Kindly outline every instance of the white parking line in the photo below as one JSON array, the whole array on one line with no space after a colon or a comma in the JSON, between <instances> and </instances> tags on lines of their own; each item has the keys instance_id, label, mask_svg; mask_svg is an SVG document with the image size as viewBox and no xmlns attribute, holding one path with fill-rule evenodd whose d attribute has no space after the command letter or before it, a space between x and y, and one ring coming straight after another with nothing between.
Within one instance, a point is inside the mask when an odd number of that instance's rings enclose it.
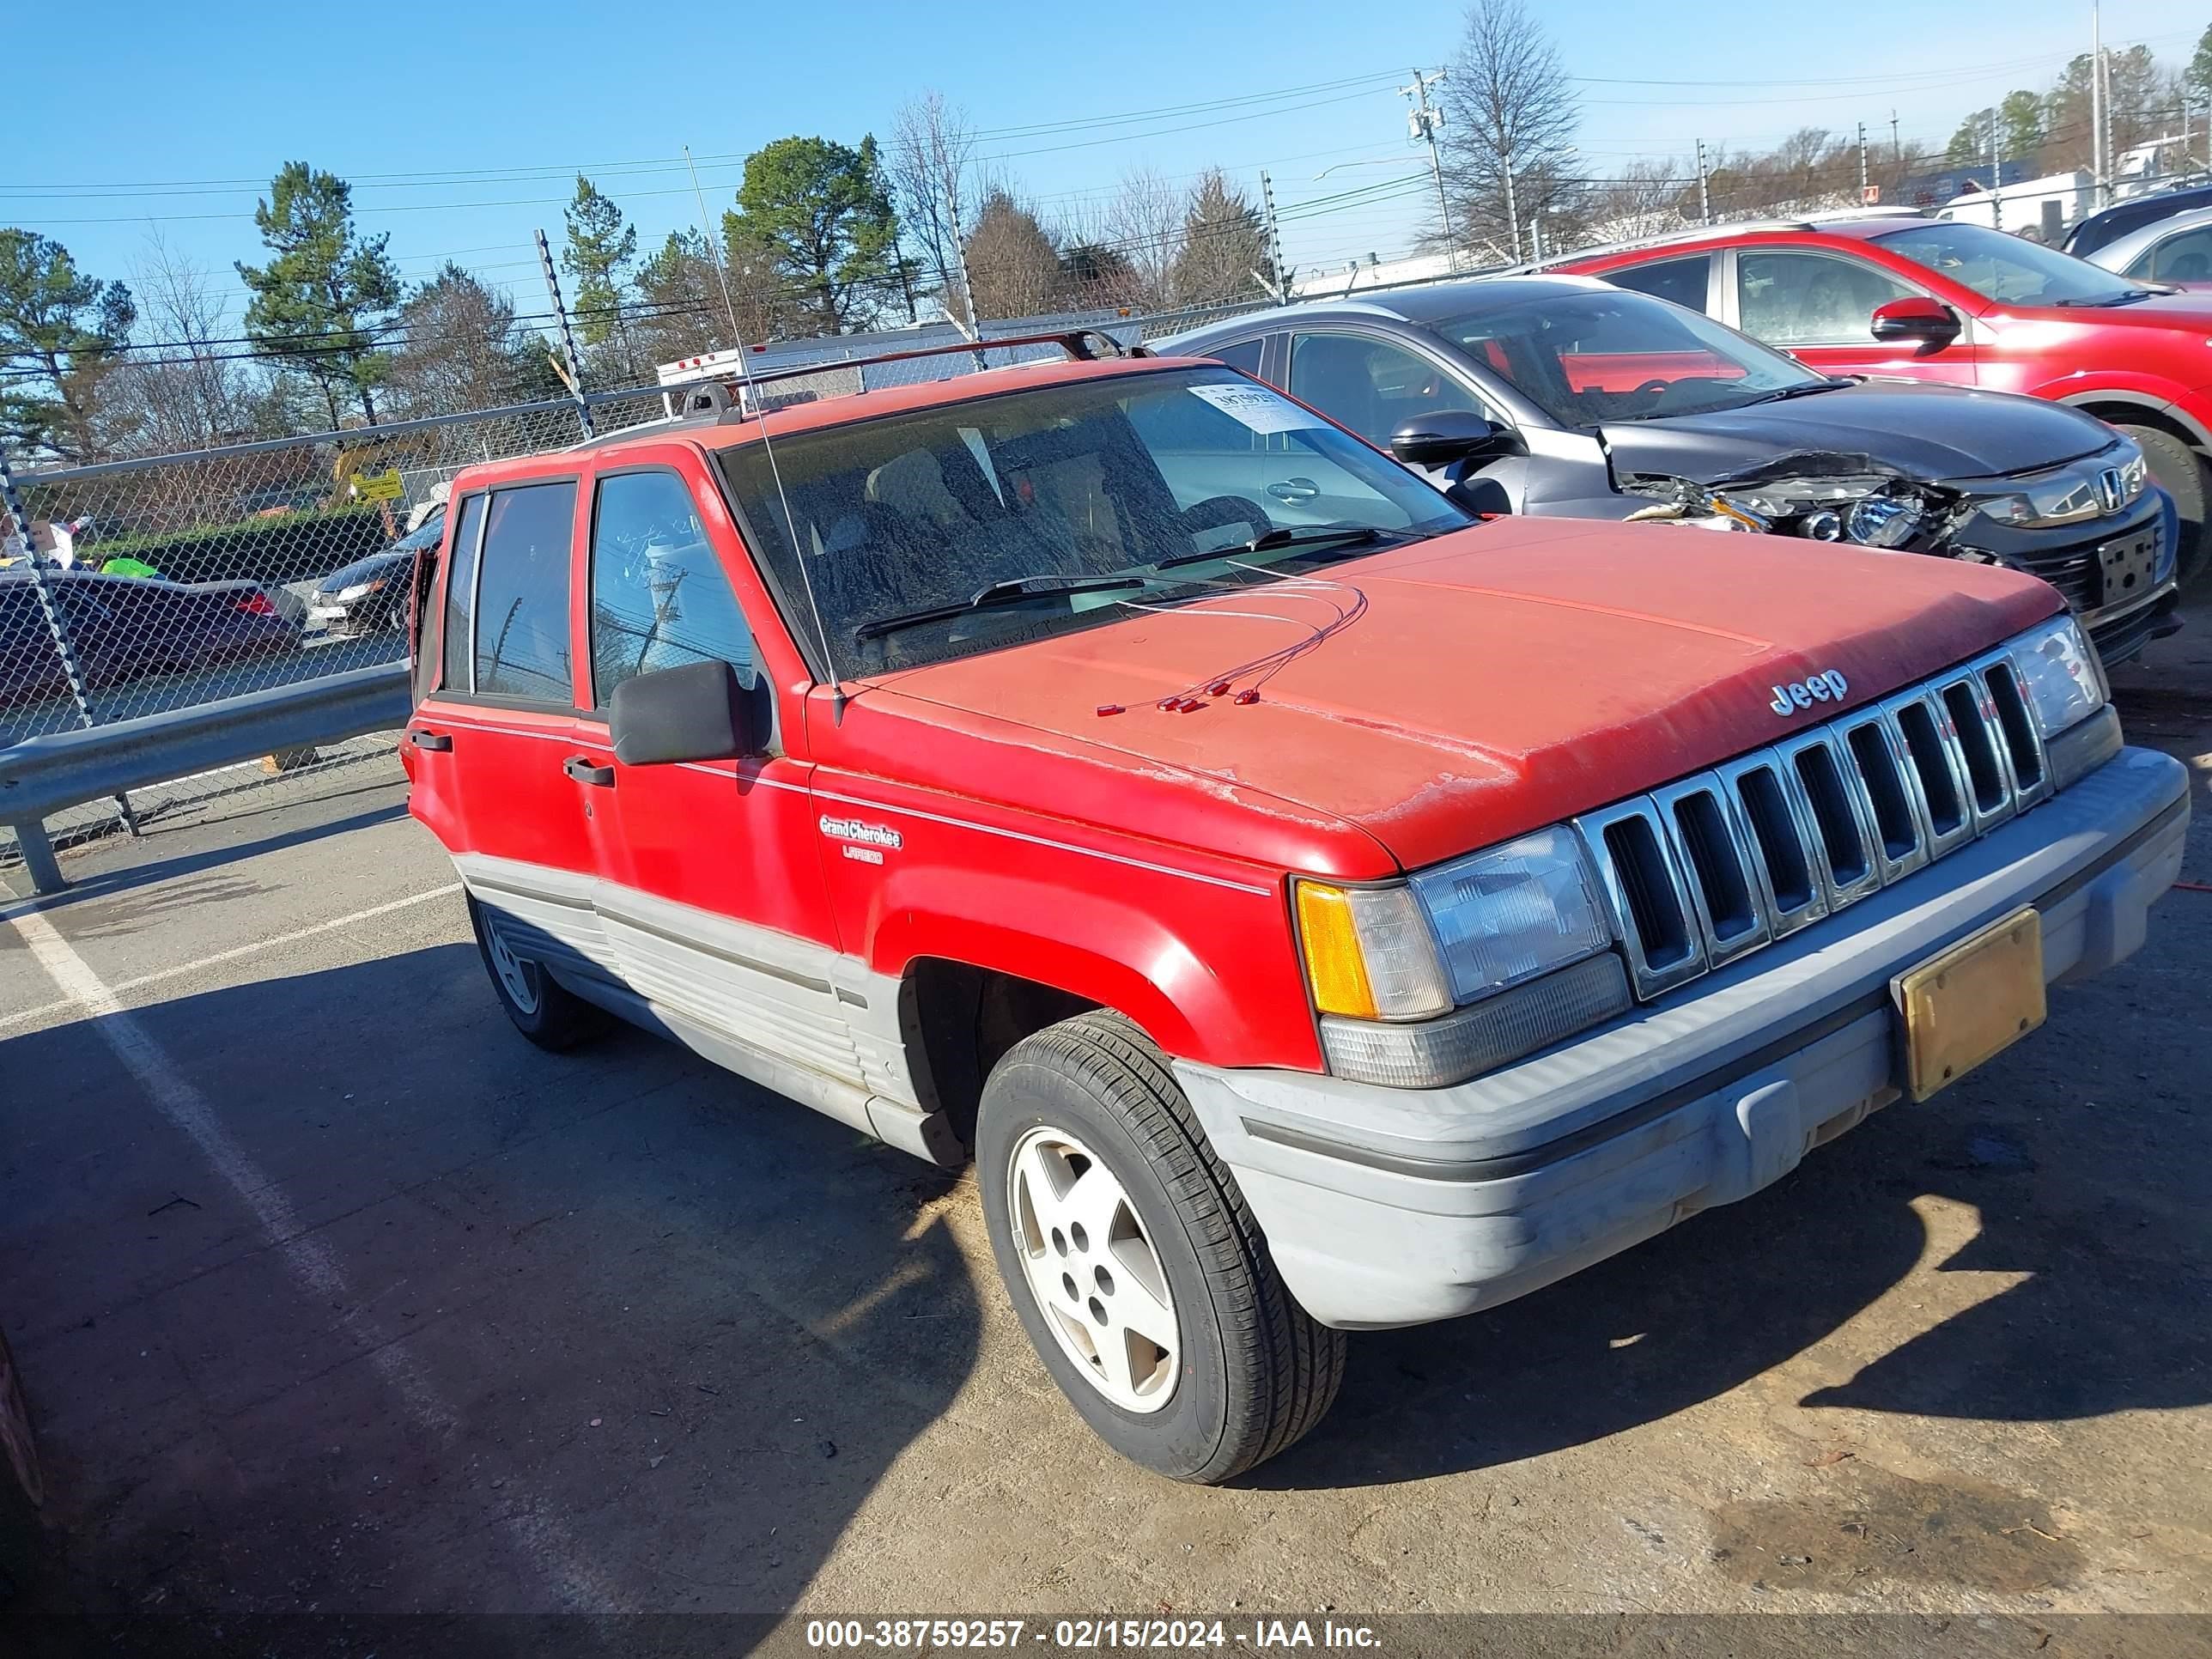
<instances>
[{"instance_id":1,"label":"white parking line","mask_svg":"<svg viewBox=\"0 0 2212 1659\"><path fill-rule=\"evenodd\" d=\"M118 997L159 982L191 975L221 963L261 953L270 948L331 932L463 890L459 883L453 883L319 923L210 955L194 961L118 981L106 988ZM0 1017L0 1031L80 1006L79 1000L72 997ZM13 921L19 913L12 910L0 914ZM31 914L39 908L34 902L19 914Z\"/></svg>"},{"instance_id":2,"label":"white parking line","mask_svg":"<svg viewBox=\"0 0 2212 1659\"><path fill-rule=\"evenodd\" d=\"M459 1419L403 1345L369 1328L335 1255L321 1240L302 1227L288 1198L233 1138L206 1097L182 1078L173 1060L43 915L33 908L7 917L41 967L73 1006L79 1006L163 1119L190 1139L258 1224L276 1253L313 1304L348 1308L345 1322L364 1340L365 1356L422 1430L438 1437L456 1427ZM621 1603L575 1539L556 1517L528 1504L503 1513L499 1522L520 1556L569 1611L600 1614L621 1611ZM398 907L394 903L341 921L357 920Z\"/></svg>"}]
</instances>

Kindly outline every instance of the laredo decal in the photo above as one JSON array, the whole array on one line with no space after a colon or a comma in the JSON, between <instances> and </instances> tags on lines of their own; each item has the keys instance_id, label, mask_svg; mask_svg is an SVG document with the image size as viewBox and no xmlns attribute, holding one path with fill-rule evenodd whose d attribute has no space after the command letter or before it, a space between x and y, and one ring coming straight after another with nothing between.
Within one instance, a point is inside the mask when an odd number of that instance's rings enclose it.
<instances>
[{"instance_id":1,"label":"laredo decal","mask_svg":"<svg viewBox=\"0 0 2212 1659\"><path fill-rule=\"evenodd\" d=\"M823 835L830 838L872 848L898 849L902 846L902 837L900 832L888 826L866 823L857 819L832 817L824 814L818 820L818 829Z\"/></svg>"}]
</instances>

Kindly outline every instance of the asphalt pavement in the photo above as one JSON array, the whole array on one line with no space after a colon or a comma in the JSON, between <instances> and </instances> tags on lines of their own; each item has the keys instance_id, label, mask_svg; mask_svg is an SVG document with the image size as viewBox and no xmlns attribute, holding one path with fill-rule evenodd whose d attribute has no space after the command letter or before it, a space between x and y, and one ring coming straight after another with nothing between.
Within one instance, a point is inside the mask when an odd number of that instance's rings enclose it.
<instances>
[{"instance_id":1,"label":"asphalt pavement","mask_svg":"<svg viewBox=\"0 0 2212 1659\"><path fill-rule=\"evenodd\" d=\"M1884 1111L1769 1190L1484 1318L1356 1339L1340 1403L1310 1440L1225 1491L1179 1488L1122 1463L1060 1401L998 1287L971 1177L947 1177L637 1033L556 1058L514 1035L486 988L449 865L390 782L337 780L324 795L87 848L68 860L74 890L46 906L0 902L0 1304L40 1417L52 1498L44 1570L0 1622L0 1651L77 1652L135 1630L155 1652L262 1617L298 1621L255 1651L407 1652L379 1617L491 1613L860 1615L1553 1613L1604 1652L1707 1651L1619 1637L1618 1620L1660 1614L1919 1615L2015 1650L2182 1652L2212 1633L2212 711L2175 700L2130 721L2131 735L2189 758L2201 783L2187 866L2138 957L2104 979L2054 994L2048 1028L1931 1103ZM2181 1624L2067 1623L2075 1614L2195 1615Z\"/></svg>"}]
</instances>

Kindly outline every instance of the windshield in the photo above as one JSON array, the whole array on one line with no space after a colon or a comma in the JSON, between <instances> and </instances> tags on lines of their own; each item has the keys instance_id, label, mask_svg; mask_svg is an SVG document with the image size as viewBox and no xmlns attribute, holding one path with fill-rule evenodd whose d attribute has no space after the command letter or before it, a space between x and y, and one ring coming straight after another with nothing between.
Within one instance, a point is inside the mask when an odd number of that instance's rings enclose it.
<instances>
[{"instance_id":1,"label":"windshield","mask_svg":"<svg viewBox=\"0 0 2212 1659\"><path fill-rule=\"evenodd\" d=\"M1546 295L1437 324L1438 331L1563 425L1574 427L1739 408L1785 391L1829 384L1796 362L1686 308L1634 292L1609 290Z\"/></svg>"},{"instance_id":2,"label":"windshield","mask_svg":"<svg viewBox=\"0 0 2212 1659\"><path fill-rule=\"evenodd\" d=\"M797 638L814 644L824 635L838 678L908 667L1130 617L1130 606L1177 603L1468 525L1470 517L1414 475L1273 391L1220 368L1167 370L1028 389L774 439L728 449L719 457L725 478ZM1060 591L990 594L994 585L1022 582ZM818 634L808 612L809 591L823 623ZM1277 532L1282 545L1247 546Z\"/></svg>"},{"instance_id":3,"label":"windshield","mask_svg":"<svg viewBox=\"0 0 2212 1659\"><path fill-rule=\"evenodd\" d=\"M2044 306L2095 306L2124 302L2144 291L2087 261L2032 241L1978 225L1937 221L1875 238L1885 250L1901 255L1989 300Z\"/></svg>"}]
</instances>

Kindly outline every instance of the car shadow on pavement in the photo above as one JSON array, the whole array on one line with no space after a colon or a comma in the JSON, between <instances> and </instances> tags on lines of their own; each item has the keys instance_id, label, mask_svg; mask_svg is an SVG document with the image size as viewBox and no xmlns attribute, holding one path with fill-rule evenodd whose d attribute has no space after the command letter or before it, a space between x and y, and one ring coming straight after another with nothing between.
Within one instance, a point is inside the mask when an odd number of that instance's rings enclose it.
<instances>
[{"instance_id":1,"label":"car shadow on pavement","mask_svg":"<svg viewBox=\"0 0 2212 1659\"><path fill-rule=\"evenodd\" d=\"M2202 1222L2212 1189L2212 1114L2192 1103L2188 1054L2160 1054L2162 1085L2102 1091L2078 1081L2096 1051L2051 1035L2055 1052L2016 1051L1981 1078L1921 1106L1894 1105L1749 1200L1702 1214L1638 1248L1521 1301L1449 1324L1355 1337L1340 1401L1309 1441L1249 1477L1254 1486L1292 1489L1371 1485L1508 1464L1658 1420L1738 1387L1829 1339L1922 1264L1929 1234L1913 1203L1929 1195L1974 1207L1979 1231L1929 1267L1940 1273L1992 1273L1989 1292L1948 1318L1901 1309L1840 1346L1836 1382L1799 1393L1807 1438L1847 1431L1821 1407L2001 1421L2077 1419L2132 1408L2177 1408L2212 1401L2212 1338L2201 1311L2212 1303L2212 1261ZM1848 1374L1874 1330L1926 1324ZM2121 1131L2098 1098L2127 1099Z\"/></svg>"},{"instance_id":2,"label":"car shadow on pavement","mask_svg":"<svg viewBox=\"0 0 2212 1659\"><path fill-rule=\"evenodd\" d=\"M112 1627L161 1614L151 1650L174 1651L172 1616L641 1609L764 1613L790 1607L896 1459L945 1417L978 1347L976 1287L943 1214L952 1179L655 1040L624 1030L565 1056L524 1043L496 1009L473 949L456 944L179 999L134 1010L137 1052L195 1091L231 1146L228 1175L152 1102L88 1021L0 1040L0 1251L10 1266L7 1322L41 1419L51 1489L50 1569L16 1617L90 1618Z\"/></svg>"}]
</instances>

